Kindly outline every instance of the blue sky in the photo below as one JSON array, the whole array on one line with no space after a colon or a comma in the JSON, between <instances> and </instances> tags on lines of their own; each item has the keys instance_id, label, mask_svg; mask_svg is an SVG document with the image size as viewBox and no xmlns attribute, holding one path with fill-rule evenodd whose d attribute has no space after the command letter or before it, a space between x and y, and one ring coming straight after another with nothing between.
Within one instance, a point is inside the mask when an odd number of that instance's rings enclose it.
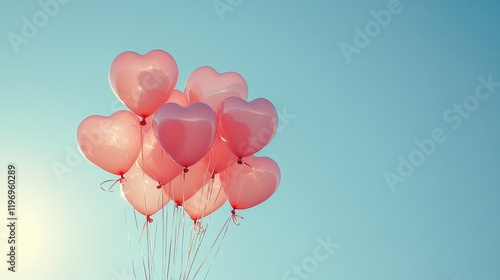
<instances>
[{"instance_id":1,"label":"blue sky","mask_svg":"<svg viewBox=\"0 0 500 280\"><path fill-rule=\"evenodd\" d=\"M6 263L0 266L1 279L115 279L132 274L130 250L124 216L132 217L118 193L102 193L98 183L114 177L90 164L78 154L75 138L77 125L88 115L107 115L124 108L116 99L107 82L109 66L118 53L129 50L141 53L160 48L172 54L180 68L177 89L182 90L188 74L199 66L209 65L220 72L237 71L248 81L249 99L263 97L272 101L281 115L279 131L271 143L258 154L272 157L281 166L282 178L279 188L269 200L255 208L239 212L245 217L240 227L232 225L207 279L433 279L500 279L500 171L500 66L500 1L359 0L355 1L156 1L63 1L59 2L50 16L37 1L5 1L0 4L0 47L1 117L0 167L12 161L18 166L18 273L8 273ZM6 190L1 187L0 223L6 223ZM413 172L399 172L400 156L413 166ZM6 227L0 227L2 256L6 248ZM225 220L231 210L226 206L214 219ZM376 22L373 14L390 15L383 24ZM427 154L414 142L430 142ZM56 174L53 165L65 166L67 172ZM28 31L24 19L40 26ZM334 249L321 247L329 240L336 245ZM353 53L345 53L340 46L349 45ZM385 177L400 178L391 185ZM442 135L433 138L436 128Z\"/></svg>"}]
</instances>

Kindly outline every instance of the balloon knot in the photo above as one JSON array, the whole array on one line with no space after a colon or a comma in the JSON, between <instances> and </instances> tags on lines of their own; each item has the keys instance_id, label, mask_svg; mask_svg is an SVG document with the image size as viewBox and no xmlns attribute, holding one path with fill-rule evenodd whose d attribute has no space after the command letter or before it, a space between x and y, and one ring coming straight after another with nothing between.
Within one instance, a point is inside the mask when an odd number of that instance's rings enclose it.
<instances>
[{"instance_id":1,"label":"balloon knot","mask_svg":"<svg viewBox=\"0 0 500 280\"><path fill-rule=\"evenodd\" d=\"M243 219L245 218L241 216L236 214L235 210L234 208L231 212L232 216L231 217L235 225L238 226L240 225L240 221L239 223L238 219Z\"/></svg>"},{"instance_id":2,"label":"balloon knot","mask_svg":"<svg viewBox=\"0 0 500 280\"><path fill-rule=\"evenodd\" d=\"M119 183L123 185L126 181L127 183L127 181L123 175L124 174L120 175L119 182L121 182Z\"/></svg>"},{"instance_id":3,"label":"balloon knot","mask_svg":"<svg viewBox=\"0 0 500 280\"><path fill-rule=\"evenodd\" d=\"M153 221L153 219L149 216L151 215L148 215L146 216L147 220L148 223L152 223Z\"/></svg>"},{"instance_id":4,"label":"balloon knot","mask_svg":"<svg viewBox=\"0 0 500 280\"><path fill-rule=\"evenodd\" d=\"M214 179L216 174L214 173L212 173L211 179Z\"/></svg>"},{"instance_id":5,"label":"balloon knot","mask_svg":"<svg viewBox=\"0 0 500 280\"><path fill-rule=\"evenodd\" d=\"M141 126L145 126L146 125L146 121L144 117L143 116L140 122Z\"/></svg>"},{"instance_id":6,"label":"balloon knot","mask_svg":"<svg viewBox=\"0 0 500 280\"><path fill-rule=\"evenodd\" d=\"M160 184L155 188L160 189L162 188L162 185Z\"/></svg>"},{"instance_id":7,"label":"balloon knot","mask_svg":"<svg viewBox=\"0 0 500 280\"><path fill-rule=\"evenodd\" d=\"M237 162L238 164L242 164L243 162L241 157L239 158L238 158Z\"/></svg>"},{"instance_id":8,"label":"balloon knot","mask_svg":"<svg viewBox=\"0 0 500 280\"><path fill-rule=\"evenodd\" d=\"M204 228L203 227L200 221L198 220L193 220L194 224L193 222L193 229L197 234L201 234L205 233L206 229Z\"/></svg>"},{"instance_id":9,"label":"balloon knot","mask_svg":"<svg viewBox=\"0 0 500 280\"><path fill-rule=\"evenodd\" d=\"M186 173L190 170L186 167L183 169L184 173Z\"/></svg>"},{"instance_id":10,"label":"balloon knot","mask_svg":"<svg viewBox=\"0 0 500 280\"><path fill-rule=\"evenodd\" d=\"M122 186L126 181L126 180L123 175L120 175L120 178L119 178L115 180L111 179L112 180L107 180L103 181L100 185L101 190L109 192L113 192L112 189L117 183L120 183ZM112 182L111 186L106 190L102 187L104 186L102 185Z\"/></svg>"}]
</instances>

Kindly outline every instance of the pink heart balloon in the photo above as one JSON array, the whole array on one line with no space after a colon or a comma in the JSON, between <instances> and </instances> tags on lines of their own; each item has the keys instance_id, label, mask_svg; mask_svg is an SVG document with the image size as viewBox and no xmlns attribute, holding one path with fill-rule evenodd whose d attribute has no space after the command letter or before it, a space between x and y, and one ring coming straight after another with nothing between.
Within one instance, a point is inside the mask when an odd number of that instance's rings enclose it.
<instances>
[{"instance_id":1,"label":"pink heart balloon","mask_svg":"<svg viewBox=\"0 0 500 280\"><path fill-rule=\"evenodd\" d=\"M218 174L227 168L238 160L238 159L233 153L220 138L217 134L210 149L207 154L210 162L209 171L213 174Z\"/></svg>"},{"instance_id":2,"label":"pink heart balloon","mask_svg":"<svg viewBox=\"0 0 500 280\"><path fill-rule=\"evenodd\" d=\"M94 115L86 118L80 124L77 130L77 143L82 154L91 162L104 170L117 175L123 175L129 170L136 160L140 152L140 127L136 117L132 112L122 110L116 112L108 117Z\"/></svg>"},{"instance_id":3,"label":"pink heart balloon","mask_svg":"<svg viewBox=\"0 0 500 280\"><path fill-rule=\"evenodd\" d=\"M239 97L246 100L248 96L248 92L247 83L241 75L235 72L218 73L216 70L208 66L204 66L196 69L190 74L186 82L185 91L186 94L190 103L201 102L205 103L211 107L215 111L221 102L226 98L232 96Z\"/></svg>"},{"instance_id":4,"label":"pink heart balloon","mask_svg":"<svg viewBox=\"0 0 500 280\"><path fill-rule=\"evenodd\" d=\"M190 167L190 171L186 173L182 172L175 178L170 182L162 187L165 192L166 192L170 199L178 205L183 205L183 202L192 197L196 193L209 181L210 177L208 170L208 159L205 157Z\"/></svg>"},{"instance_id":5,"label":"pink heart balloon","mask_svg":"<svg viewBox=\"0 0 500 280\"><path fill-rule=\"evenodd\" d=\"M179 165L162 149L155 136L153 130L151 130L144 135L142 152L139 155L137 161L146 174L156 180L158 185L165 185L179 175L182 171L183 167Z\"/></svg>"},{"instance_id":6,"label":"pink heart balloon","mask_svg":"<svg viewBox=\"0 0 500 280\"><path fill-rule=\"evenodd\" d=\"M170 54L162 50L154 50L142 55L130 51L124 52L117 56L112 63L109 73L109 79L111 87L118 99L133 112L140 117L145 118L151 115L163 104L168 100L176 84L178 77L178 70L176 62Z\"/></svg>"},{"instance_id":7,"label":"pink heart balloon","mask_svg":"<svg viewBox=\"0 0 500 280\"><path fill-rule=\"evenodd\" d=\"M186 168L194 164L204 157L210 148L214 139L216 131L216 118L215 113L208 105L201 103L195 103L184 108L177 104L173 103L168 103L161 106L153 118L153 130L160 145L172 158L176 162L180 165Z\"/></svg>"},{"instance_id":8,"label":"pink heart balloon","mask_svg":"<svg viewBox=\"0 0 500 280\"><path fill-rule=\"evenodd\" d=\"M207 183L196 193L182 204L184 211L195 221L204 217L205 217L219 209L224 204L227 199L219 176L217 176L211 180Z\"/></svg>"},{"instance_id":9,"label":"pink heart balloon","mask_svg":"<svg viewBox=\"0 0 500 280\"><path fill-rule=\"evenodd\" d=\"M169 98L165 103L174 103L178 104L183 107L187 107L189 105L187 100L187 96L185 94L178 90L174 89L172 92L171 96ZM145 119L146 124L143 127L143 132L148 132L152 127L152 122L154 114Z\"/></svg>"},{"instance_id":10,"label":"pink heart balloon","mask_svg":"<svg viewBox=\"0 0 500 280\"><path fill-rule=\"evenodd\" d=\"M178 90L174 90L172 93L172 94L166 103L175 103L183 107L187 107L189 104L187 98L187 96L182 92Z\"/></svg>"},{"instance_id":11,"label":"pink heart balloon","mask_svg":"<svg viewBox=\"0 0 500 280\"><path fill-rule=\"evenodd\" d=\"M122 185L121 191L123 196L133 208L142 214L149 217L149 216L154 214L163 208L170 200L163 190L157 188L157 182L145 174L137 162L136 162L125 175L126 180Z\"/></svg>"},{"instance_id":12,"label":"pink heart balloon","mask_svg":"<svg viewBox=\"0 0 500 280\"><path fill-rule=\"evenodd\" d=\"M276 131L278 121L277 112L273 104L265 98L259 98L249 102L237 97L229 97L224 100L217 109L218 131L222 140L235 155L240 158L252 155L259 151L269 143L273 137Z\"/></svg>"},{"instance_id":13,"label":"pink heart balloon","mask_svg":"<svg viewBox=\"0 0 500 280\"><path fill-rule=\"evenodd\" d=\"M245 164L234 164L223 172L223 185L229 202L234 209L247 209L255 206L263 202L273 195L279 184L281 175L279 167L275 161L268 157L252 157L245 158Z\"/></svg>"}]
</instances>

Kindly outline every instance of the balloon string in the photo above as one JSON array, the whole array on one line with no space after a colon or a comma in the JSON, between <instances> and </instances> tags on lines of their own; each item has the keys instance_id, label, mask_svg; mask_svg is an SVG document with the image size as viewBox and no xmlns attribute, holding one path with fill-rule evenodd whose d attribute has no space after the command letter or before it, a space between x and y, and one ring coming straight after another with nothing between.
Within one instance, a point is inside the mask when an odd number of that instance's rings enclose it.
<instances>
[{"instance_id":1,"label":"balloon string","mask_svg":"<svg viewBox=\"0 0 500 280\"><path fill-rule=\"evenodd\" d=\"M191 245L190 246L190 257L188 261L188 266L186 270L184 272L184 280L189 279L189 276L192 270L194 263L197 258L200 249L204 239L206 231L202 232L203 233L198 233L194 230L193 229L190 233L190 234L193 240ZM208 227L208 224L205 229L205 231Z\"/></svg>"},{"instance_id":2,"label":"balloon string","mask_svg":"<svg viewBox=\"0 0 500 280\"><path fill-rule=\"evenodd\" d=\"M201 222L198 220L193 220L193 229L194 230L190 231L190 244L188 250L188 264L192 256L199 238L199 236L205 233L205 229L201 226ZM199 227L204 230L201 232L197 232L195 228L197 227L196 223L199 223ZM190 266L187 270L186 268L185 275L190 270Z\"/></svg>"},{"instance_id":3,"label":"balloon string","mask_svg":"<svg viewBox=\"0 0 500 280\"><path fill-rule=\"evenodd\" d=\"M148 220L147 233L147 238L148 244L147 242L148 250L148 259L150 274L153 280L155 274L154 259L155 252L156 236L155 232L152 227L154 225L149 225L149 221ZM157 224L155 224L155 228L158 229ZM152 223L152 218L151 221Z\"/></svg>"},{"instance_id":4,"label":"balloon string","mask_svg":"<svg viewBox=\"0 0 500 280\"><path fill-rule=\"evenodd\" d=\"M145 221L142 228L139 238L139 242L141 242L142 237L144 233L144 232L146 229L148 222L149 221Z\"/></svg>"},{"instance_id":5,"label":"balloon string","mask_svg":"<svg viewBox=\"0 0 500 280\"><path fill-rule=\"evenodd\" d=\"M207 194L208 192L207 197L210 199L214 193L214 191L215 177L214 177L210 179L208 184L203 187L202 191L204 191L205 188L208 187ZM213 210L214 209L219 197L222 190L222 187L220 187L218 191L212 206L211 210ZM205 213L207 208L209 205L209 203L205 203L205 205L202 212L203 213ZM211 221L212 215L210 215L208 219L209 220L208 224ZM200 202L197 204L201 205L201 198L200 196ZM201 218L201 219L205 218L204 214L203 214Z\"/></svg>"},{"instance_id":6,"label":"balloon string","mask_svg":"<svg viewBox=\"0 0 500 280\"><path fill-rule=\"evenodd\" d=\"M186 212L181 209L183 208L179 208L180 223L179 226L179 239L178 241L180 244L179 252L180 256L180 264L179 275L179 279L181 279L183 267L184 257L184 249L183 251L184 245L184 236L185 222L185 218L183 214Z\"/></svg>"},{"instance_id":7,"label":"balloon string","mask_svg":"<svg viewBox=\"0 0 500 280\"><path fill-rule=\"evenodd\" d=\"M150 254L152 265L152 270L154 275L156 273L155 270L157 268L154 260L156 259L155 255L157 255L156 253L157 243L159 243L159 231L158 229L160 228L164 230L164 225L162 226L157 224L156 222L155 227L154 235L152 235L152 241L150 242L151 248L151 256ZM147 216L147 221L152 224L153 220L150 215ZM162 203L163 206L164 198L162 195L159 199L158 203ZM162 249L164 247L163 236L163 230L162 233L161 241L162 245ZM164 253L164 250L159 251ZM162 208L162 213L164 209L165 208Z\"/></svg>"},{"instance_id":8,"label":"balloon string","mask_svg":"<svg viewBox=\"0 0 500 280\"><path fill-rule=\"evenodd\" d=\"M195 239L196 239L194 235L194 230L190 232L190 238L187 255L187 263L186 268L183 273L183 280L187 279L187 274L188 274L191 267L191 257ZM194 228L194 225L193 226Z\"/></svg>"},{"instance_id":9,"label":"balloon string","mask_svg":"<svg viewBox=\"0 0 500 280\"><path fill-rule=\"evenodd\" d=\"M198 220L194 220L193 227L194 232L198 234L202 234L206 232L204 231L207 229L203 228L203 227L200 221Z\"/></svg>"},{"instance_id":10,"label":"balloon string","mask_svg":"<svg viewBox=\"0 0 500 280\"><path fill-rule=\"evenodd\" d=\"M147 272L144 256L141 243L141 241L140 243L141 237L139 237L138 243L140 254L142 261L143 270L144 274L146 280L149 279ZM133 213L135 222L136 230L139 231L139 225L137 217L137 211L134 209ZM142 232L141 235L142 237Z\"/></svg>"},{"instance_id":11,"label":"balloon string","mask_svg":"<svg viewBox=\"0 0 500 280\"><path fill-rule=\"evenodd\" d=\"M155 256L157 252L156 248L158 247L157 245L158 241L159 231L158 233L159 226L157 222L155 225L155 230L153 238L152 247L152 257L151 255L153 262L153 273L156 273L156 269L157 269L155 261L156 257ZM164 251L159 251L162 252Z\"/></svg>"},{"instance_id":12,"label":"balloon string","mask_svg":"<svg viewBox=\"0 0 500 280\"><path fill-rule=\"evenodd\" d=\"M182 249L179 249L180 241L180 235L181 221L179 213L180 213L179 207L176 207L175 210L176 213L175 236L173 251L173 267L174 273L176 270L176 260L178 260L178 250L180 250Z\"/></svg>"},{"instance_id":13,"label":"balloon string","mask_svg":"<svg viewBox=\"0 0 500 280\"><path fill-rule=\"evenodd\" d=\"M114 192L111 189L118 183L120 183L122 186L126 181L126 180L122 174L119 178L115 180L111 179L112 180L107 180L103 181L100 185L101 190L106 191L103 187L104 184L111 182L113 182L109 188L108 188L107 192Z\"/></svg>"},{"instance_id":14,"label":"balloon string","mask_svg":"<svg viewBox=\"0 0 500 280\"><path fill-rule=\"evenodd\" d=\"M129 245L129 248L131 256L132 270L133 271L134 279L137 279L135 268L134 258L132 254L132 245L130 235L130 229L129 229L127 217L125 207L125 200L122 200L123 210L125 220L125 224L127 231L127 237Z\"/></svg>"},{"instance_id":15,"label":"balloon string","mask_svg":"<svg viewBox=\"0 0 500 280\"><path fill-rule=\"evenodd\" d=\"M206 235L205 236L206 231L210 225L210 222L212 218L212 215L209 215L207 224L205 228L205 232L201 233L202 234L197 234L197 237L200 237L200 241L196 248L195 253L185 279L188 279L194 265L194 263L199 252ZM202 192L206 191L209 198L214 194L213 189L214 179L212 178L209 182L209 184L203 187ZM196 275L200 272L200 270L207 259L214 246L217 239L214 242L214 243L204 259L196 271L195 276L191 279L195 279ZM225 224L221 229L219 236L224 230L224 235L227 230L230 218L228 218ZM217 200L223 188L219 188L216 198L212 207L214 207ZM207 219L203 215L202 218L197 221L201 223L202 220ZM205 279L211 269L209 268L205 277ZM204 208L208 207L208 202ZM212 264L217 254L216 252ZM192 232L196 234L195 230ZM199 239L196 238L195 241ZM220 249L221 242L219 246ZM208 187L208 190L205 189Z\"/></svg>"},{"instance_id":16,"label":"balloon string","mask_svg":"<svg viewBox=\"0 0 500 280\"><path fill-rule=\"evenodd\" d=\"M174 229L175 221L175 207L172 212L172 217L170 221L171 221L171 227L168 226L168 220L167 223L167 228L171 228L173 230L169 231L173 233L170 236L170 238L168 238L168 230L167 233L167 242L169 243L168 248L169 246L168 255L166 275L164 276L168 276L170 271L171 271L172 257L172 246L175 235Z\"/></svg>"},{"instance_id":17,"label":"balloon string","mask_svg":"<svg viewBox=\"0 0 500 280\"><path fill-rule=\"evenodd\" d=\"M225 223L222 227L220 231L212 244L206 257L204 258L199 267L194 274L192 279L195 279L198 274L206 261L209 255L212 251L216 245L220 237L221 239L219 243L219 248L223 241L227 232L227 231L229 224L229 218L228 218ZM222 239L221 237L222 235Z\"/></svg>"},{"instance_id":18,"label":"balloon string","mask_svg":"<svg viewBox=\"0 0 500 280\"><path fill-rule=\"evenodd\" d=\"M238 226L240 225L240 221L239 223L238 219L243 219L245 218L241 216L236 214L235 209L234 208L231 212L231 217L235 225Z\"/></svg>"},{"instance_id":19,"label":"balloon string","mask_svg":"<svg viewBox=\"0 0 500 280\"><path fill-rule=\"evenodd\" d=\"M152 275L151 261L150 242L151 242L150 237L150 232L148 224L149 223L149 219L144 222L139 238L139 246L142 248L140 249L143 262L143 266L146 279L151 279ZM141 244L141 240L143 236L144 232L146 232L146 238L145 242L146 248L146 252L147 258L145 263L143 252L143 250Z\"/></svg>"},{"instance_id":20,"label":"balloon string","mask_svg":"<svg viewBox=\"0 0 500 280\"><path fill-rule=\"evenodd\" d=\"M191 236L196 235L194 238L194 241L191 246L190 251L192 250L194 253L189 266L186 270L184 274L184 279L189 279L189 276L191 272L195 261L197 257L204 240L206 235L205 235L207 228L208 230L209 225L207 224L203 232L198 232L198 234L195 230L191 231ZM201 221L197 221L200 222L201 224Z\"/></svg>"},{"instance_id":21,"label":"balloon string","mask_svg":"<svg viewBox=\"0 0 500 280\"><path fill-rule=\"evenodd\" d=\"M140 248L144 271L146 279L151 279L152 275L151 263L150 242L150 230L148 224L152 222L152 219L148 216L146 216L146 221L144 222L142 230L139 239ZM141 124L140 131L140 144L141 152L140 150L141 161L144 162L144 126L146 122L143 116L140 123ZM145 230L146 232L146 238L145 242L146 250L146 256L147 258L145 263L143 250L141 240ZM148 209L145 193L144 195L144 204L146 209ZM143 182L145 179L145 175L142 171ZM142 185L143 189L146 186ZM137 222L137 215L136 218L136 224Z\"/></svg>"},{"instance_id":22,"label":"balloon string","mask_svg":"<svg viewBox=\"0 0 500 280\"><path fill-rule=\"evenodd\" d=\"M193 229L191 232L191 242L188 254L188 266L184 273L184 280L189 279L189 276L193 268L195 261L204 239L207 228L208 230L209 223L204 229L201 222L205 216L201 215L203 216L199 219L193 220ZM215 173L213 172L208 184L204 186L201 190L202 195L200 196L198 206L198 213L200 211L203 204L201 200L206 191L207 193L207 197L211 197L212 195ZM202 213L204 213L209 204L207 202L203 207ZM194 251L193 257L191 259L192 251ZM193 241L193 235L195 236ZM210 222L211 215L209 219Z\"/></svg>"},{"instance_id":23,"label":"balloon string","mask_svg":"<svg viewBox=\"0 0 500 280\"><path fill-rule=\"evenodd\" d=\"M185 273L185 278L183 279L188 279L194 265L196 258L204 240L206 231L208 229L212 216L211 214L208 218L208 222L205 228L201 227L201 221L205 219L204 215L198 220L194 221L192 234L196 234L195 243L191 246L196 248L194 252L194 255L192 259L189 267ZM202 188L202 192L208 192L207 197L212 197L213 194L214 178L212 178L207 185ZM217 200L221 192L222 188L219 188L216 198L212 207L214 207ZM208 206L207 202L204 208L203 214ZM199 225L203 231L199 233ZM201 268L201 264L198 268L198 272ZM198 241L199 239L199 244L195 245ZM229 218L226 222L227 223L229 222ZM201 200L199 204L201 206ZM205 189L208 188L208 190ZM207 255L208 258L208 255L210 252Z\"/></svg>"},{"instance_id":24,"label":"balloon string","mask_svg":"<svg viewBox=\"0 0 500 280\"><path fill-rule=\"evenodd\" d=\"M162 228L161 235L161 253L162 251L161 258L161 267L162 269L161 274L164 279L165 271L165 247L165 227L166 229L165 221L165 217L164 212L165 214L165 208L164 206L161 210L161 224L162 222L161 230ZM162 202L163 200L163 195L162 197Z\"/></svg>"},{"instance_id":25,"label":"balloon string","mask_svg":"<svg viewBox=\"0 0 500 280\"><path fill-rule=\"evenodd\" d=\"M253 169L253 167L248 163L242 160L241 156L239 159L238 157L237 163L240 164L244 164L248 166Z\"/></svg>"},{"instance_id":26,"label":"balloon string","mask_svg":"<svg viewBox=\"0 0 500 280\"><path fill-rule=\"evenodd\" d=\"M224 230L224 233L218 247L216 251L213 260L212 258L212 262L209 266L204 278L204 280L206 280L207 277L213 265L221 247L228 230L229 226L228 222Z\"/></svg>"},{"instance_id":27,"label":"balloon string","mask_svg":"<svg viewBox=\"0 0 500 280\"><path fill-rule=\"evenodd\" d=\"M181 223L182 225L180 233L181 234L181 238L180 243L181 241L180 257L180 261L179 280L180 280L182 276L182 271L185 269L183 268L184 262L184 250L185 224L185 211L181 211L181 216L182 218Z\"/></svg>"}]
</instances>

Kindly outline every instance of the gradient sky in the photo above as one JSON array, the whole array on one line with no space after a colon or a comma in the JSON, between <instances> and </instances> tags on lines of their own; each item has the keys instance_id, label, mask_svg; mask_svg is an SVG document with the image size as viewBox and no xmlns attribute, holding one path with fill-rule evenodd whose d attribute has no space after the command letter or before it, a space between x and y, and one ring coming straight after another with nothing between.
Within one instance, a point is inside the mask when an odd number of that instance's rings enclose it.
<instances>
[{"instance_id":1,"label":"gradient sky","mask_svg":"<svg viewBox=\"0 0 500 280\"><path fill-rule=\"evenodd\" d=\"M330 279L481 280L500 279L500 86L482 87L480 93L490 95L482 100L473 97L481 77L500 82L500 1L484 1L378 0L334 1L215 1L232 7L219 15L212 1L199 0L169 1L65 1L43 26L27 38L23 34L23 17L30 21L44 11L37 1L1 1L0 6L0 62L1 116L0 169L12 161L18 166L19 272L10 274L4 261L0 268L1 280L116 279L131 274L131 258L123 212L130 213L118 193L104 193L98 183L114 177L89 163L77 153L75 135L78 124L88 115L108 115L122 108L109 87L108 72L112 60L123 51L145 52L163 48L176 59L180 73L177 89L183 90L187 75L197 67L207 65L221 72L236 71L247 80L250 100L261 97L271 100L282 115L279 131L269 146L259 153L277 160L283 175L278 191L266 203L239 213L246 218L238 228L232 224L207 279ZM418 156L416 141L431 138L435 129L441 129L444 137L404 181L389 187L385 173L398 174L399 157ZM340 245L302 275L294 274L293 266L312 265L320 238ZM374 24L372 12L389 9L395 12L385 26ZM0 225L6 223L6 183L0 183ZM5 256L7 227L0 226L0 252ZM72 171L57 177L52 164L64 164ZM372 37L361 38L357 31L369 26ZM228 205L215 215L224 220L230 213ZM348 58L340 48L348 43L354 51ZM23 37L23 43L11 43L13 36ZM470 111L454 111L465 102ZM460 118L461 126L453 126Z\"/></svg>"}]
</instances>

